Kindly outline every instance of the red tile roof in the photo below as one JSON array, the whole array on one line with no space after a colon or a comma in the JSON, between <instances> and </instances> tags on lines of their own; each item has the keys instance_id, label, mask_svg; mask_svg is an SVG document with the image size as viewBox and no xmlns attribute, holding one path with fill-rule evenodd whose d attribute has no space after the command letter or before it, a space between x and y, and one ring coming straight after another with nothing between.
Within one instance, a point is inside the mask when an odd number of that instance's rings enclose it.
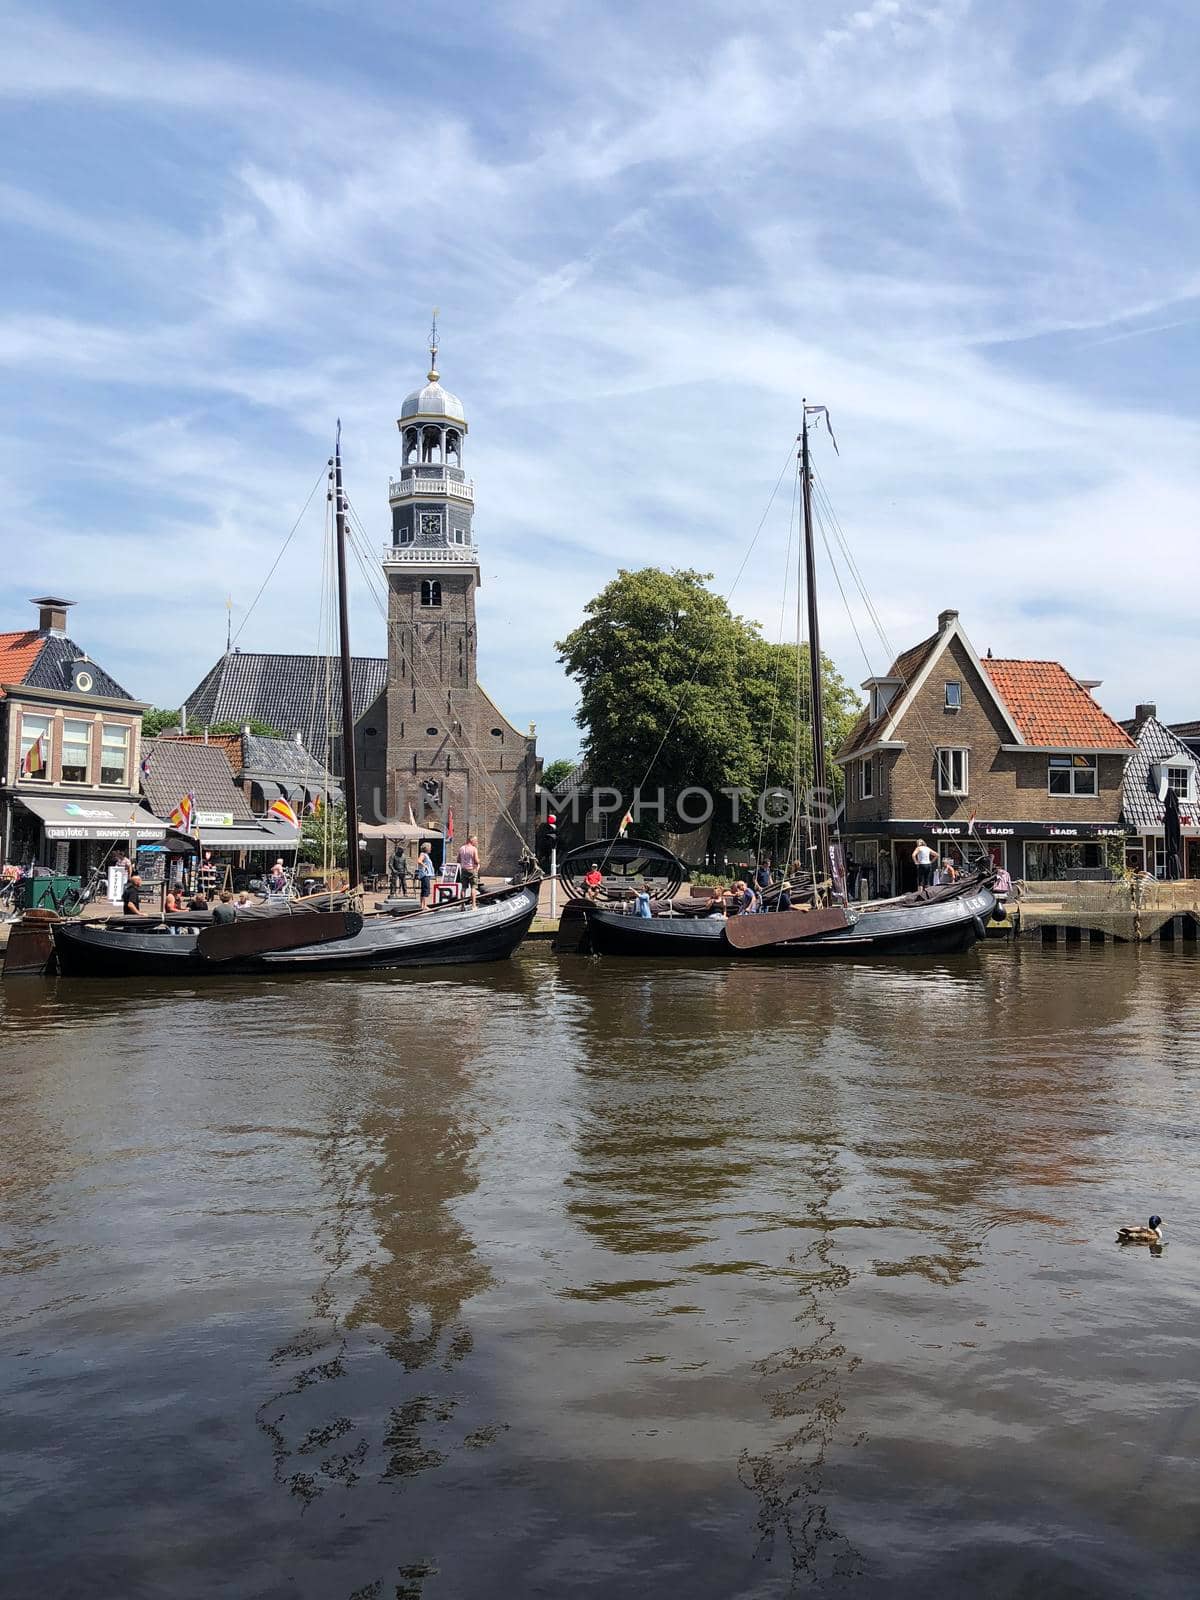
<instances>
[{"instance_id":1,"label":"red tile roof","mask_svg":"<svg viewBox=\"0 0 1200 1600\"><path fill-rule=\"evenodd\" d=\"M1028 744L1069 749L1133 749L1134 741L1115 721L1106 714L1089 693L1059 662L1050 661L986 659L981 663Z\"/></svg>"},{"instance_id":2,"label":"red tile roof","mask_svg":"<svg viewBox=\"0 0 1200 1600\"><path fill-rule=\"evenodd\" d=\"M35 630L24 630L19 632L0 633L0 685L7 683L22 683L33 667L46 641L46 635ZM0 698L4 690L0 688Z\"/></svg>"}]
</instances>

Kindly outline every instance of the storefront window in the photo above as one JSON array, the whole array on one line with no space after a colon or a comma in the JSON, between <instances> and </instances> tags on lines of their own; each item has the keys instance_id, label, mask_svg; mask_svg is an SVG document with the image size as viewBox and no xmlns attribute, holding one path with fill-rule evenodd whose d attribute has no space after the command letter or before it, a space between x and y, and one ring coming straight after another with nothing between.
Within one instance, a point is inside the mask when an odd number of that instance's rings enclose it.
<instances>
[{"instance_id":1,"label":"storefront window","mask_svg":"<svg viewBox=\"0 0 1200 1600\"><path fill-rule=\"evenodd\" d=\"M1068 879L1081 876L1096 877L1102 873L1104 865L1101 845L1094 843L1052 843L1030 842L1025 845L1025 877L1030 880L1045 880Z\"/></svg>"},{"instance_id":2,"label":"storefront window","mask_svg":"<svg viewBox=\"0 0 1200 1600\"><path fill-rule=\"evenodd\" d=\"M87 783L89 776L92 722L83 720L65 719L63 726L62 767L62 782L67 783Z\"/></svg>"},{"instance_id":3,"label":"storefront window","mask_svg":"<svg viewBox=\"0 0 1200 1600\"><path fill-rule=\"evenodd\" d=\"M1097 792L1097 757L1084 755L1053 755L1048 758L1049 762L1048 790L1051 795L1095 796Z\"/></svg>"},{"instance_id":4,"label":"storefront window","mask_svg":"<svg viewBox=\"0 0 1200 1600\"><path fill-rule=\"evenodd\" d=\"M129 727L104 724L102 735L100 782L107 785L125 785L128 781Z\"/></svg>"},{"instance_id":5,"label":"storefront window","mask_svg":"<svg viewBox=\"0 0 1200 1600\"><path fill-rule=\"evenodd\" d=\"M21 781L48 781L51 753L51 719L46 716L23 714L21 721L20 751L18 776Z\"/></svg>"},{"instance_id":6,"label":"storefront window","mask_svg":"<svg viewBox=\"0 0 1200 1600\"><path fill-rule=\"evenodd\" d=\"M1142 839L1128 840L1125 847L1125 866L1127 871L1140 871L1145 869L1145 845Z\"/></svg>"}]
</instances>

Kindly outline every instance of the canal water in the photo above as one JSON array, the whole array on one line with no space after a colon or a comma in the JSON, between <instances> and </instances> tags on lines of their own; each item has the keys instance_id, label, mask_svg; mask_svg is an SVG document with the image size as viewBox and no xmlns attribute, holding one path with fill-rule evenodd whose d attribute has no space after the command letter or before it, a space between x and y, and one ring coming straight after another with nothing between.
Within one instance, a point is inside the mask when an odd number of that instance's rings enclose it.
<instances>
[{"instance_id":1,"label":"canal water","mask_svg":"<svg viewBox=\"0 0 1200 1600\"><path fill-rule=\"evenodd\" d=\"M1107 947L1046 951L994 946L951 961L874 966L629 966L527 951L497 969L175 989L29 980L0 985L2 1059L0 1593L6 1597L311 1597L316 1600L466 1600L496 1596L1101 1596L1195 1594L1200 1556L1200 1129L1200 964L1192 952ZM1167 1220L1163 1253L1115 1246L1114 1227L1157 1211Z\"/></svg>"}]
</instances>

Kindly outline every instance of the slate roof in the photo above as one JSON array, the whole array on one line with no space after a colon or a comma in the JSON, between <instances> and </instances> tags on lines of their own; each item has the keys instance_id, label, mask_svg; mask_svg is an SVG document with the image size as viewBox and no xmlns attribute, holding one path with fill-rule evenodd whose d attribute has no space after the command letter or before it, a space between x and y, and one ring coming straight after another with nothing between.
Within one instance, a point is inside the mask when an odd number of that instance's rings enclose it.
<instances>
[{"instance_id":1,"label":"slate roof","mask_svg":"<svg viewBox=\"0 0 1200 1600\"><path fill-rule=\"evenodd\" d=\"M265 737L251 734L241 736L241 771L249 778L289 779L308 789L323 789L329 787L333 781L325 766L294 740Z\"/></svg>"},{"instance_id":2,"label":"slate roof","mask_svg":"<svg viewBox=\"0 0 1200 1600\"><path fill-rule=\"evenodd\" d=\"M889 707L878 717L872 720L870 716L870 704L863 708L838 754L838 760L851 755L858 749L868 747L880 737L901 696L925 665L943 636L940 631L899 654L884 677L899 680L901 685Z\"/></svg>"},{"instance_id":3,"label":"slate roof","mask_svg":"<svg viewBox=\"0 0 1200 1600\"><path fill-rule=\"evenodd\" d=\"M133 701L134 697L69 639L36 630L24 630L20 632L0 634L0 682L19 683L46 690L71 690L70 665L74 660L87 659L94 681L93 693L105 698Z\"/></svg>"},{"instance_id":4,"label":"slate roof","mask_svg":"<svg viewBox=\"0 0 1200 1600\"><path fill-rule=\"evenodd\" d=\"M1196 758L1174 731L1154 718L1148 718L1139 728L1135 749L1125 768L1122 783L1122 813L1127 826L1135 830L1162 828L1164 805L1158 798L1157 787L1152 786L1150 769L1155 763L1189 764L1194 766ZM1184 802L1182 812L1186 816L1194 809ZM1196 821L1200 823L1200 814L1196 814Z\"/></svg>"},{"instance_id":5,"label":"slate roof","mask_svg":"<svg viewBox=\"0 0 1200 1600\"><path fill-rule=\"evenodd\" d=\"M1031 746L1054 747L1077 750L1133 748L1133 741L1117 722L1106 714L1087 690L1057 661L1009 660L986 658L982 664L1025 739Z\"/></svg>"},{"instance_id":6,"label":"slate roof","mask_svg":"<svg viewBox=\"0 0 1200 1600\"><path fill-rule=\"evenodd\" d=\"M257 822L242 791L235 782L232 770L221 746L215 743L207 744L162 735L143 742L143 757L149 757L148 770L143 772L142 787L155 815L167 819L185 794L194 794L197 810L232 814L235 822Z\"/></svg>"},{"instance_id":7,"label":"slate roof","mask_svg":"<svg viewBox=\"0 0 1200 1600\"><path fill-rule=\"evenodd\" d=\"M338 703L338 657L234 651L223 656L184 702L190 728L231 721L239 725L254 719L279 730L285 737L300 732L303 744L319 763L326 758L328 738L325 713L327 673L331 675L334 700L332 720L334 733L341 729ZM356 723L386 688L388 664L386 658L351 657L352 700Z\"/></svg>"}]
</instances>

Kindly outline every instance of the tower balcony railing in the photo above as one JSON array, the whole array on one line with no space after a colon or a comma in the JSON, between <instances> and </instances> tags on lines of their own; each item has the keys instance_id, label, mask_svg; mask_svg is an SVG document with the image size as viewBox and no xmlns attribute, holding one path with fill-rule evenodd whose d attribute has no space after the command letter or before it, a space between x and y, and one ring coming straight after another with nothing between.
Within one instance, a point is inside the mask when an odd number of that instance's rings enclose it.
<instances>
[{"instance_id":1,"label":"tower balcony railing","mask_svg":"<svg viewBox=\"0 0 1200 1600\"><path fill-rule=\"evenodd\" d=\"M458 481L445 477L415 477L406 479L390 479L389 498L395 500L411 495L428 496L438 498L449 497L473 502L473 480Z\"/></svg>"},{"instance_id":2,"label":"tower balcony railing","mask_svg":"<svg viewBox=\"0 0 1200 1600\"><path fill-rule=\"evenodd\" d=\"M450 565L479 565L478 549L473 545L400 545L388 544L383 547L382 560L384 565L419 565L423 566Z\"/></svg>"}]
</instances>

